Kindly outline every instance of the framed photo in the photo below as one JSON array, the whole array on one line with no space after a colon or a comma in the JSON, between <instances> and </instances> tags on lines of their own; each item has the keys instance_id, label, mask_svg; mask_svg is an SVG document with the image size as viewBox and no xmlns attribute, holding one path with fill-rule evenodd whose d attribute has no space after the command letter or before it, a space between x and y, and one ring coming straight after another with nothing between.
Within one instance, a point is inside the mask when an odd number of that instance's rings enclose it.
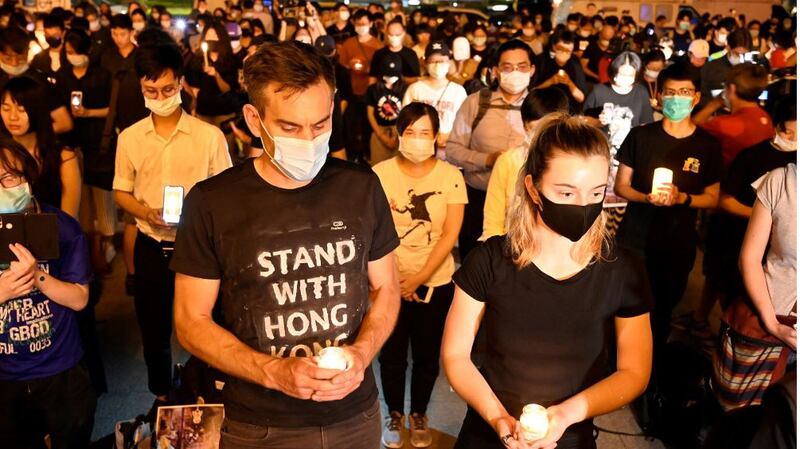
<instances>
[{"instance_id":1,"label":"framed photo","mask_svg":"<svg viewBox=\"0 0 800 449\"><path fill-rule=\"evenodd\" d=\"M222 404L195 404L193 405L167 406L158 408L155 433L156 442L154 446L158 449L219 449L220 432L224 417L224 408Z\"/></svg>"}]
</instances>

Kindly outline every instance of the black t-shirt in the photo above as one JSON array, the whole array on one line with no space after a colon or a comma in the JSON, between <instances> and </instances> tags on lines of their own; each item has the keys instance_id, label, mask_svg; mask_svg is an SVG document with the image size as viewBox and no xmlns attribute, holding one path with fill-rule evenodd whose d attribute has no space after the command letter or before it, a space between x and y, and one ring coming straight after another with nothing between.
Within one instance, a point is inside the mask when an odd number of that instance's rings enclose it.
<instances>
[{"instance_id":1,"label":"black t-shirt","mask_svg":"<svg viewBox=\"0 0 800 449\"><path fill-rule=\"evenodd\" d=\"M366 95L367 101L367 105L375 108L374 117L380 126L395 126L399 113L402 108L402 102L407 86L401 81L396 82L391 90L386 87L382 80L374 84L369 86Z\"/></svg>"},{"instance_id":2,"label":"black t-shirt","mask_svg":"<svg viewBox=\"0 0 800 449\"><path fill-rule=\"evenodd\" d=\"M318 175L306 186L291 191L269 185L257 172L252 159L196 185L187 196L171 266L174 271L201 278L221 280L220 302L223 315L223 326L251 348L278 357L310 357L326 346L351 344L358 335L361 323L369 307L367 264L390 253L400 244L387 201L378 178L371 170L347 162L329 158ZM236 378L229 379L224 390L226 412L233 420L262 425L292 427L323 426L342 421L366 410L376 400L377 392L372 370L367 368L364 381L358 389L340 401L318 403L294 398Z\"/></svg>"},{"instance_id":3,"label":"black t-shirt","mask_svg":"<svg viewBox=\"0 0 800 449\"><path fill-rule=\"evenodd\" d=\"M383 60L391 53L399 56L401 60L402 75L405 77L420 77L420 63L416 53L412 50L410 48L404 47L398 52L393 52L387 47L383 47L375 52L372 58L371 62L369 75L373 77L380 77L379 72L380 68L383 66Z\"/></svg>"},{"instance_id":4,"label":"black t-shirt","mask_svg":"<svg viewBox=\"0 0 800 449\"><path fill-rule=\"evenodd\" d=\"M634 317L648 312L652 307L651 294L646 274L639 259L623 250L614 250L567 280L555 280L531 264L520 270L513 261L504 235L491 238L471 252L454 276L455 284L473 298L486 304L481 324L486 336L486 358L480 370L494 393L512 416L519 416L524 404L535 403L547 406L563 401L596 383L607 375L609 357L607 343L614 334L614 317Z\"/></svg>"},{"instance_id":5,"label":"black t-shirt","mask_svg":"<svg viewBox=\"0 0 800 449\"><path fill-rule=\"evenodd\" d=\"M709 55L713 55L716 53L724 51L726 49L726 45L720 45L716 44L714 40L712 39L708 41L709 45Z\"/></svg>"},{"instance_id":6,"label":"black t-shirt","mask_svg":"<svg viewBox=\"0 0 800 449\"><path fill-rule=\"evenodd\" d=\"M326 28L326 33L335 39L336 44L341 44L349 38L355 36L356 36L355 30L352 24L348 22L346 26L341 30L334 24Z\"/></svg>"},{"instance_id":7,"label":"black t-shirt","mask_svg":"<svg viewBox=\"0 0 800 449\"><path fill-rule=\"evenodd\" d=\"M797 151L788 152L782 151L774 147L770 139L743 150L736 156L721 184L722 192L732 195L735 199L744 205L751 207L755 204L756 193L752 186L753 182L774 169L785 166L791 163L797 163Z\"/></svg>"},{"instance_id":8,"label":"black t-shirt","mask_svg":"<svg viewBox=\"0 0 800 449\"><path fill-rule=\"evenodd\" d=\"M120 132L149 115L149 111L145 106L140 81L136 73L134 62L137 49L133 50L127 57L123 57L115 46L104 54L100 64L111 73L113 86L113 79L117 79L119 83L118 96L115 120L115 126Z\"/></svg>"},{"instance_id":9,"label":"black t-shirt","mask_svg":"<svg viewBox=\"0 0 800 449\"><path fill-rule=\"evenodd\" d=\"M336 85L336 90L339 97L338 101L350 101L353 96L352 87L349 70L334 59L332 62L334 65Z\"/></svg>"},{"instance_id":10,"label":"black t-shirt","mask_svg":"<svg viewBox=\"0 0 800 449\"><path fill-rule=\"evenodd\" d=\"M654 169L661 167L673 170L673 182L681 192L695 195L702 194L705 188L721 180L723 166L720 145L716 139L699 127L688 137L677 139L665 132L661 121L633 128L629 133L617 152L617 158L619 162L633 169L631 186L639 192L651 193ZM658 207L647 203L629 202L617 235L619 245L643 254L652 249L682 254L694 250L696 239L695 224L698 210L682 206Z\"/></svg>"},{"instance_id":11,"label":"black t-shirt","mask_svg":"<svg viewBox=\"0 0 800 449\"><path fill-rule=\"evenodd\" d=\"M583 53L582 58L588 60L587 66L593 73L598 73L599 67L599 63L602 58L605 54L605 51L600 48L597 43L597 39L593 39ZM595 82L599 81L596 79L592 79L589 81Z\"/></svg>"},{"instance_id":12,"label":"black t-shirt","mask_svg":"<svg viewBox=\"0 0 800 449\"><path fill-rule=\"evenodd\" d=\"M233 55L226 58L221 57L216 61L212 61L210 55L208 61L231 88L228 92L222 93L214 77L210 76L204 72L204 58L202 53L194 53L187 64L186 77L187 83L191 86L199 89L197 96L196 110L198 114L208 116L216 116L229 114L237 112L239 108L236 92L239 88L237 64Z\"/></svg>"},{"instance_id":13,"label":"black t-shirt","mask_svg":"<svg viewBox=\"0 0 800 449\"><path fill-rule=\"evenodd\" d=\"M83 155L85 183L109 190L112 189L115 148L115 144L110 145L109 151L101 157L99 153L100 144L105 126L106 118L73 117L73 129L62 138L67 145L81 149ZM82 78L78 79L74 74L71 66L64 66L56 75L67 96L74 91L82 91L82 104L85 109L101 109L109 106L111 90L111 80L109 72L98 65L91 64ZM69 102L69 98L65 98L64 102Z\"/></svg>"},{"instance_id":14,"label":"black t-shirt","mask_svg":"<svg viewBox=\"0 0 800 449\"><path fill-rule=\"evenodd\" d=\"M681 51L688 52L689 47L693 39L691 33L687 31L681 33L679 30L675 30L672 37L673 43L673 49L676 53Z\"/></svg>"}]
</instances>

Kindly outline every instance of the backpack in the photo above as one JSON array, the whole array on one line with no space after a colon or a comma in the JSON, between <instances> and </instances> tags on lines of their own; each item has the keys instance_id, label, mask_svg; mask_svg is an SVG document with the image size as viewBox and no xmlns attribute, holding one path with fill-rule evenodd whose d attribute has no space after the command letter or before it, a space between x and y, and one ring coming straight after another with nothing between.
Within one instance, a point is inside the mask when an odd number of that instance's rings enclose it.
<instances>
[{"instance_id":1,"label":"backpack","mask_svg":"<svg viewBox=\"0 0 800 449\"><path fill-rule=\"evenodd\" d=\"M504 104L502 105L492 105L491 102L492 91L487 88L482 88L479 92L479 108L477 114L473 120L471 128L474 132L480 122L485 116L489 109L514 110L518 111L522 108L518 106Z\"/></svg>"}]
</instances>

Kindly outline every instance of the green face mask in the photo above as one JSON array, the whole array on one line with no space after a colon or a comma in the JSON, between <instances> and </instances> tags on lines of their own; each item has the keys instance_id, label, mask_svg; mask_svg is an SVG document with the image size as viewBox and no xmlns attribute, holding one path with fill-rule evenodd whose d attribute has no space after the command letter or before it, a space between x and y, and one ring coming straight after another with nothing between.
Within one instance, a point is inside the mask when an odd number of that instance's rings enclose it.
<instances>
[{"instance_id":1,"label":"green face mask","mask_svg":"<svg viewBox=\"0 0 800 449\"><path fill-rule=\"evenodd\" d=\"M665 117L669 120L675 122L681 121L689 115L693 108L692 102L693 98L691 97L675 96L662 97L663 110L662 110Z\"/></svg>"}]
</instances>

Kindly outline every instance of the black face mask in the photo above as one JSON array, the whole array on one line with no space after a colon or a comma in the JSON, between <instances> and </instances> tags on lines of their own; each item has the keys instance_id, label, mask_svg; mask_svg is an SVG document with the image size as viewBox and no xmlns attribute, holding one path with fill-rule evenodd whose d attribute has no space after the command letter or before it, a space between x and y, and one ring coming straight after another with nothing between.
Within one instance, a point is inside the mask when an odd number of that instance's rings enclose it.
<instances>
[{"instance_id":1,"label":"black face mask","mask_svg":"<svg viewBox=\"0 0 800 449\"><path fill-rule=\"evenodd\" d=\"M49 47L54 48L56 48L60 46L63 40L59 37L46 37L45 40Z\"/></svg>"},{"instance_id":2,"label":"black face mask","mask_svg":"<svg viewBox=\"0 0 800 449\"><path fill-rule=\"evenodd\" d=\"M541 217L545 224L555 232L567 238L572 242L576 242L580 240L592 226L602 211L603 207L603 202L581 206L577 205L563 204L555 203L546 198L542 192L538 191L542 206Z\"/></svg>"}]
</instances>

